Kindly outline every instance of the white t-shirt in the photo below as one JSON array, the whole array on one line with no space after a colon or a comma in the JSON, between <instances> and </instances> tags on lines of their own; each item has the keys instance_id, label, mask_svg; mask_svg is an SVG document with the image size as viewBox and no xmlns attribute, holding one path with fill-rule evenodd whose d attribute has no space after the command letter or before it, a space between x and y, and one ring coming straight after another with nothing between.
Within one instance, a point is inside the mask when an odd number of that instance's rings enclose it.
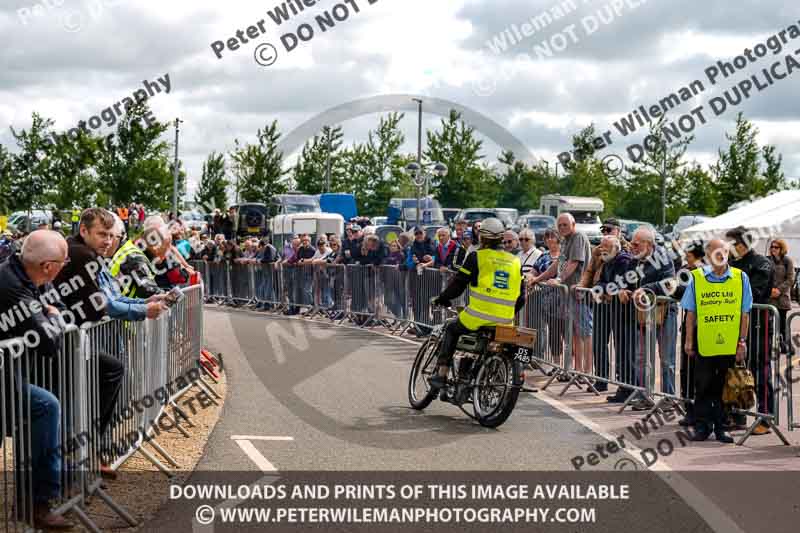
<instances>
[{"instance_id":1,"label":"white t-shirt","mask_svg":"<svg viewBox=\"0 0 800 533\"><path fill-rule=\"evenodd\" d=\"M332 249L330 247L326 246L325 247L320 249L318 248L315 253L315 254L312 258L312 260L323 259L327 259L328 256L332 253Z\"/></svg>"},{"instance_id":2,"label":"white t-shirt","mask_svg":"<svg viewBox=\"0 0 800 533\"><path fill-rule=\"evenodd\" d=\"M521 264L521 271L523 275L528 273L532 271L534 264L543 253L536 247L531 247L531 249L527 252L521 250L518 256L520 260Z\"/></svg>"}]
</instances>

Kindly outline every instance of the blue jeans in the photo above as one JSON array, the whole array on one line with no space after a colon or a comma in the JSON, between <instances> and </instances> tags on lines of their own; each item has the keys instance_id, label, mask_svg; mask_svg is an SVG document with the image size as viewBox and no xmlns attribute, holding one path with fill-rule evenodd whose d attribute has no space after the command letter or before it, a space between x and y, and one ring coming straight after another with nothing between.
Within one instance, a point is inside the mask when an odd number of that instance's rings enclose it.
<instances>
[{"instance_id":1,"label":"blue jeans","mask_svg":"<svg viewBox=\"0 0 800 533\"><path fill-rule=\"evenodd\" d=\"M664 318L664 322L662 326L657 327L657 336L659 348L661 367L661 392L672 395L675 394L675 374L676 352L677 326L677 313L674 307L670 307Z\"/></svg>"},{"instance_id":2,"label":"blue jeans","mask_svg":"<svg viewBox=\"0 0 800 533\"><path fill-rule=\"evenodd\" d=\"M649 364L650 370L649 386L651 391L669 394L675 394L675 369L677 326L677 313L675 307L669 307L665 314L663 325L655 324L655 338L651 335L649 339L645 339L645 329L641 323L637 323L636 350L635 385L644 387L645 366ZM655 364L656 345L660 356L661 390L655 390L655 381L656 373ZM649 343L649 361L645 361L645 343Z\"/></svg>"},{"instance_id":3,"label":"blue jeans","mask_svg":"<svg viewBox=\"0 0 800 533\"><path fill-rule=\"evenodd\" d=\"M42 503L59 496L61 488L60 477L62 465L60 453L60 405L58 399L50 392L44 389L33 385L25 384L22 388L23 399L30 393L30 416L31 446L30 469L33 475L33 494L35 502Z\"/></svg>"}]
</instances>

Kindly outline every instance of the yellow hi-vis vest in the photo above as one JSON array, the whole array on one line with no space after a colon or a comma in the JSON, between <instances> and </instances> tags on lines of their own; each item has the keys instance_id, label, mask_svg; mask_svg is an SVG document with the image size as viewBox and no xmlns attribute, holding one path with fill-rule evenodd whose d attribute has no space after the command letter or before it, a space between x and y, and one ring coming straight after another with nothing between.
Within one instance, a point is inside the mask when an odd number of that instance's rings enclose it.
<instances>
[{"instance_id":1,"label":"yellow hi-vis vest","mask_svg":"<svg viewBox=\"0 0 800 533\"><path fill-rule=\"evenodd\" d=\"M71 221L74 222L78 222L80 221L81 211L76 209L73 209L71 215Z\"/></svg>"},{"instance_id":2,"label":"yellow hi-vis vest","mask_svg":"<svg viewBox=\"0 0 800 533\"><path fill-rule=\"evenodd\" d=\"M477 330L481 326L513 323L515 312L515 303L520 294L521 280L521 265L519 259L511 254L502 250L486 249L480 249L476 252L478 265L478 281L477 286L469 286L469 304L459 315L460 322L467 328L471 330ZM463 266L460 270L465 273L470 274Z\"/></svg>"},{"instance_id":3,"label":"yellow hi-vis vest","mask_svg":"<svg viewBox=\"0 0 800 533\"><path fill-rule=\"evenodd\" d=\"M109 270L113 277L118 278L120 272L121 266L130 255L139 254L143 256L148 267L148 278L155 279L154 273L155 269L150 261L144 253L132 240L128 240L113 256ZM126 283L120 283L122 294L127 297L136 298L136 285L131 280Z\"/></svg>"},{"instance_id":4,"label":"yellow hi-vis vest","mask_svg":"<svg viewBox=\"0 0 800 533\"><path fill-rule=\"evenodd\" d=\"M722 282L709 282L704 275L703 269L699 268L692 272L694 279L695 299L697 311L697 327L698 349L699 355L707 357L712 356L735 355L740 334L741 309L743 294L743 284L741 270L730 267L731 277Z\"/></svg>"}]
</instances>

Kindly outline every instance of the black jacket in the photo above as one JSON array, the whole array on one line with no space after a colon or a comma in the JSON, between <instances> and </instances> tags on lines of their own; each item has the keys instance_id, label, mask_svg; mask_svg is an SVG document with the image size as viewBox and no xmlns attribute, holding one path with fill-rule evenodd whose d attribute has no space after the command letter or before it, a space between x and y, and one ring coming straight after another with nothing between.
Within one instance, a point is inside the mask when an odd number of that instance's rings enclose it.
<instances>
[{"instance_id":1,"label":"black jacket","mask_svg":"<svg viewBox=\"0 0 800 533\"><path fill-rule=\"evenodd\" d=\"M363 242L363 237L358 239L346 239L342 241L341 250L342 248L342 257L344 257L344 263L348 264L357 263L361 256L361 250ZM349 258L347 256L346 251L350 251Z\"/></svg>"},{"instance_id":2,"label":"black jacket","mask_svg":"<svg viewBox=\"0 0 800 533\"><path fill-rule=\"evenodd\" d=\"M88 246L80 235L76 235L67 239L70 262L64 266L54 282L57 287L61 287L65 283L78 289L61 295L62 302L69 308L73 309L76 325L80 325L86 322L94 322L102 319L106 314L106 308L102 291L98 285L96 273L102 269L101 258Z\"/></svg>"},{"instance_id":3,"label":"black jacket","mask_svg":"<svg viewBox=\"0 0 800 533\"><path fill-rule=\"evenodd\" d=\"M136 287L136 297L146 299L152 296L163 292L156 281L157 270L149 254L145 250L144 255L136 253L129 254L120 266L119 276L128 276L130 280ZM148 265L148 258L153 268Z\"/></svg>"},{"instance_id":4,"label":"black jacket","mask_svg":"<svg viewBox=\"0 0 800 533\"><path fill-rule=\"evenodd\" d=\"M643 259L635 259L631 264L631 268L637 271L638 277L637 287L651 290L658 296L670 296L669 288L673 285L664 282L675 277L675 271L672 260L666 251L663 247L657 247L654 252L650 257Z\"/></svg>"},{"instance_id":5,"label":"black jacket","mask_svg":"<svg viewBox=\"0 0 800 533\"><path fill-rule=\"evenodd\" d=\"M43 306L47 304L63 309L58 293L50 284L40 287L35 286L25 271L18 255L14 255L0 265L0 340L15 338L28 334L28 338L32 340L38 336L38 346L33 349L35 354L47 357L53 357L60 347L63 330L58 321L47 316Z\"/></svg>"},{"instance_id":6,"label":"black jacket","mask_svg":"<svg viewBox=\"0 0 800 533\"><path fill-rule=\"evenodd\" d=\"M768 304L770 299L770 293L772 286L773 268L773 264L770 259L751 250L746 254L740 258L730 262L730 266L740 269L748 275L751 286L753 298L753 302L759 304Z\"/></svg>"}]
</instances>

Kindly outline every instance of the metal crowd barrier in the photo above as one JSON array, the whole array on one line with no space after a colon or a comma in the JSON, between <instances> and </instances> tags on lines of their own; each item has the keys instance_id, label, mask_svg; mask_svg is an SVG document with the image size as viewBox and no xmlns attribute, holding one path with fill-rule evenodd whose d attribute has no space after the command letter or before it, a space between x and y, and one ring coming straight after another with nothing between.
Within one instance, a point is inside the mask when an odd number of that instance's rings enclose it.
<instances>
[{"instance_id":1,"label":"metal crowd barrier","mask_svg":"<svg viewBox=\"0 0 800 533\"><path fill-rule=\"evenodd\" d=\"M147 441L174 466L179 466L154 440L152 433L161 417L172 418L165 408L188 389L193 380L172 395L157 393L170 390L168 384L184 378L198 367L203 333L203 286L183 288L184 296L169 312L158 319L138 322L107 320L81 327L67 326L60 342L60 349L50 357L28 349L23 339L0 340L0 449L4 468L0 476L0 499L4 512L0 519L6 530L27 530L24 524L33 525L34 502L46 498L55 503L53 512L60 515L72 512L87 530L98 532L98 528L85 512L87 498L97 496L129 525L136 526L136 520L113 501L103 489L99 466L106 464L115 470L138 450L165 473L170 473L142 444ZM113 412L103 413L103 398L111 394L103 388L104 359L118 360L124 371ZM37 448L45 445L43 425L48 422L47 415L57 418L51 421L60 441L49 458L57 462L47 465L33 463ZM45 494L48 467L56 479L50 494ZM101 433L101 421L106 414L107 425ZM216 395L212 388L207 387L207 393ZM203 388L201 377L196 383Z\"/></svg>"},{"instance_id":2,"label":"metal crowd barrier","mask_svg":"<svg viewBox=\"0 0 800 533\"><path fill-rule=\"evenodd\" d=\"M561 381L570 379L566 371L572 367L572 359L571 336L566 333L572 329L569 315L566 311L568 299L568 288L564 285L553 285L539 284L530 289L527 295L525 306L517 315L517 321L520 326L538 330L537 339L533 354L534 368L551 377L542 389L546 389L556 378Z\"/></svg>"},{"instance_id":3,"label":"metal crowd barrier","mask_svg":"<svg viewBox=\"0 0 800 533\"><path fill-rule=\"evenodd\" d=\"M550 376L543 390L556 380L565 384L561 396L573 387L596 394L612 386L617 386L621 413L628 407L644 412L645 419L664 409L690 409L693 402L693 362L683 351L683 315L677 300L651 295L647 303L621 302L617 295L596 298L591 289L571 288L561 285L540 284L529 290L525 307L517 316L517 324L539 330L532 366ZM289 266L278 263L255 266L249 284L257 304L268 304L275 309L305 307L309 316L320 314L341 322L348 318L360 325L382 324L400 335L413 326L419 335L442 323L445 317L430 307L430 299L440 294L454 273L431 268L406 270L396 266L328 265ZM780 410L776 390L789 397L788 417L791 430L798 428L791 403L791 387L781 387L777 310L771 306L755 304L753 308L748 348L748 360L756 381L758 405L750 411L737 413L754 417L754 421L736 444L743 444L758 423L768 424L784 443L788 443L778 428ZM221 267L209 269L211 286L224 286L225 281L214 281L215 274L227 281L230 267L213 263ZM223 302L236 298L231 291L217 295ZM466 305L465 295L453 304ZM792 363L790 359L786 376L791 376Z\"/></svg>"}]
</instances>

